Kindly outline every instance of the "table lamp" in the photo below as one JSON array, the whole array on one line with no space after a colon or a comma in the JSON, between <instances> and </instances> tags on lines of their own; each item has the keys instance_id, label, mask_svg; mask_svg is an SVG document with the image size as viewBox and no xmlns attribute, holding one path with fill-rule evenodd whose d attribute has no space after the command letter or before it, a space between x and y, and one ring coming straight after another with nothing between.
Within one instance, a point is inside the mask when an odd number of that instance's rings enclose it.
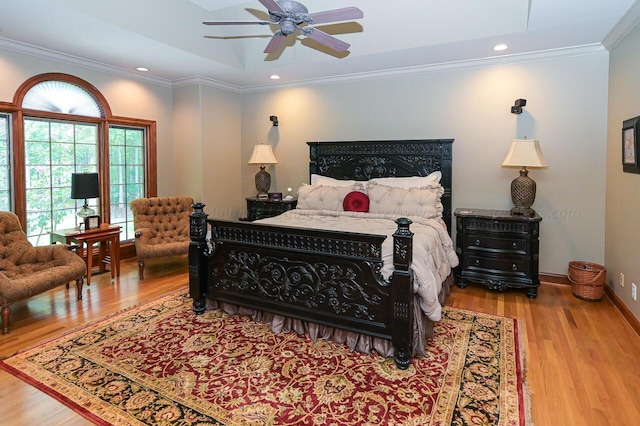
<instances>
[{"instance_id":1,"label":"table lamp","mask_svg":"<svg viewBox=\"0 0 640 426\"><path fill-rule=\"evenodd\" d=\"M72 173L71 182L71 199L84 199L84 206L77 212L77 216L83 220L87 217L95 214L95 209L89 208L87 199L92 198L98 198L100 195L98 173Z\"/></svg>"},{"instance_id":2,"label":"table lamp","mask_svg":"<svg viewBox=\"0 0 640 426\"><path fill-rule=\"evenodd\" d=\"M255 183L259 199L263 199L268 198L268 192L271 182L271 176L265 169L265 165L273 164L277 164L277 161L273 153L271 145L259 144L254 146L252 154L248 162L249 165L260 165L260 169L255 176Z\"/></svg>"},{"instance_id":3,"label":"table lamp","mask_svg":"<svg viewBox=\"0 0 640 426\"><path fill-rule=\"evenodd\" d=\"M536 193L536 183L532 178L528 177L528 172L527 167L543 168L548 166L542 154L538 140L530 140L526 139L514 139L511 143L510 149L502 165L504 167L520 167L520 175L511 182L511 195L514 206L511 210L511 214L516 215L532 216L536 213L531 207L535 199Z\"/></svg>"}]
</instances>

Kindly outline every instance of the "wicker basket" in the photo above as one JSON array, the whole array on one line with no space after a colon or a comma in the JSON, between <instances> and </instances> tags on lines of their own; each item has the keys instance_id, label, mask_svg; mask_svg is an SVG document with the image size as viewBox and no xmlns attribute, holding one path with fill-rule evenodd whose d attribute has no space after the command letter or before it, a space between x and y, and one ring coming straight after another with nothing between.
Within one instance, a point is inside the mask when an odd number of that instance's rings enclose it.
<instances>
[{"instance_id":1,"label":"wicker basket","mask_svg":"<svg viewBox=\"0 0 640 426\"><path fill-rule=\"evenodd\" d=\"M601 300L603 296L606 273L606 267L595 263L579 261L569 261L568 277L572 284L572 293L578 298L588 301L597 301Z\"/></svg>"}]
</instances>

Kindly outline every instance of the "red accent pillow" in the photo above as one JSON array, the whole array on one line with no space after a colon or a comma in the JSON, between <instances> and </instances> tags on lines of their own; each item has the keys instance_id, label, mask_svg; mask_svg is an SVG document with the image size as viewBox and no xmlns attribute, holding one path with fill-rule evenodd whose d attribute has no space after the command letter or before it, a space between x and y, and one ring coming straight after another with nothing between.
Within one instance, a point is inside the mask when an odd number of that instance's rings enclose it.
<instances>
[{"instance_id":1,"label":"red accent pillow","mask_svg":"<svg viewBox=\"0 0 640 426\"><path fill-rule=\"evenodd\" d=\"M367 195L361 192L357 191L353 191L346 195L343 202L343 208L345 211L364 212L369 212L369 199Z\"/></svg>"}]
</instances>

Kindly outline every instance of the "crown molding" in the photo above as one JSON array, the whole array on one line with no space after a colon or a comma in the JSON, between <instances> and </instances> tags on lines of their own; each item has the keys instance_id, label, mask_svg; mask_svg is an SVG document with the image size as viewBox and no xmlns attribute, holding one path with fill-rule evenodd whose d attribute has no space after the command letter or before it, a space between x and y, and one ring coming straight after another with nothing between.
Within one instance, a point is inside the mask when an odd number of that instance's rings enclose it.
<instances>
[{"instance_id":1,"label":"crown molding","mask_svg":"<svg viewBox=\"0 0 640 426\"><path fill-rule=\"evenodd\" d=\"M372 72L358 73L325 78L300 80L294 82L259 85L241 88L240 93L246 93L276 91L285 88L325 85L356 81L372 80L411 75L416 75L447 71L481 68L522 63L543 61L564 58L606 53L606 50L601 43L534 52L503 55L477 59L401 68Z\"/></svg>"},{"instance_id":2,"label":"crown molding","mask_svg":"<svg viewBox=\"0 0 640 426\"><path fill-rule=\"evenodd\" d=\"M242 88L215 80L210 78L199 76L194 77L186 78L172 81L172 87L176 88L197 85L202 85L216 88L236 93L242 93Z\"/></svg>"},{"instance_id":3,"label":"crown molding","mask_svg":"<svg viewBox=\"0 0 640 426\"><path fill-rule=\"evenodd\" d=\"M633 29L640 23L640 2L635 2L605 37L602 43L609 52Z\"/></svg>"},{"instance_id":4,"label":"crown molding","mask_svg":"<svg viewBox=\"0 0 640 426\"><path fill-rule=\"evenodd\" d=\"M0 48L11 51L39 58L76 66L94 71L98 71L131 79L141 81L166 87L172 87L172 83L168 80L141 74L115 66L109 65L83 58L28 44L15 41L0 37Z\"/></svg>"}]
</instances>

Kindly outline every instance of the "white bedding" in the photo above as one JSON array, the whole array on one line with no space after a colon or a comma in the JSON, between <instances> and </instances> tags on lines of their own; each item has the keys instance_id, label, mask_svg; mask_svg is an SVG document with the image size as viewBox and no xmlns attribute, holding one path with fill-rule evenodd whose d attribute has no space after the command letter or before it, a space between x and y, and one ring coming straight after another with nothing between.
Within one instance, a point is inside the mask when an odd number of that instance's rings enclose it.
<instances>
[{"instance_id":1,"label":"white bedding","mask_svg":"<svg viewBox=\"0 0 640 426\"><path fill-rule=\"evenodd\" d=\"M431 321L440 321L442 310L438 298L443 282L449 275L454 267L458 265L458 259L452 241L442 220L408 216L413 221L409 229L414 233L413 242L413 259L411 267L414 275L414 290L420 297L421 308ZM253 223L274 225L377 234L387 236L382 246L383 276L387 281L393 272L393 234L397 229L397 215L321 210L292 210L275 217L260 220Z\"/></svg>"}]
</instances>

